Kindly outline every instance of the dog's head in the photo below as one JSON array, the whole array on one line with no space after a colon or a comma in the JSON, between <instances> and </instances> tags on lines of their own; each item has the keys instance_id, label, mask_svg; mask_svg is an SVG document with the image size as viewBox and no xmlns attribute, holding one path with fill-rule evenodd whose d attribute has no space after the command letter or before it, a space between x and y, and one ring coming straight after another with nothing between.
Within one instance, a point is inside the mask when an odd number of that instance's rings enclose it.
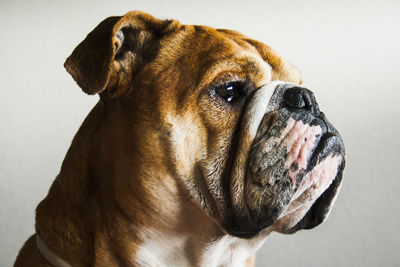
<instances>
[{"instance_id":1,"label":"dog's head","mask_svg":"<svg viewBox=\"0 0 400 267\"><path fill-rule=\"evenodd\" d=\"M108 110L117 109L122 119L118 119L123 126L113 128L130 132L118 136L130 136L137 139L124 142L134 147L123 147L128 151L147 155L158 169L153 171L165 172L174 177L182 189L225 231L234 236L250 238L267 228L284 233L291 233L301 229L314 227L322 222L329 212L340 185L344 167L344 147L341 137L320 110L312 92L300 86L301 80L298 71L275 53L270 47L234 31L215 29L203 26L182 25L173 20L159 20L147 14L135 11L121 17L112 17L105 20L87 36L66 61L65 66L76 81L86 93L93 94L99 93ZM144 133L139 137L137 128Z\"/></svg>"}]
</instances>

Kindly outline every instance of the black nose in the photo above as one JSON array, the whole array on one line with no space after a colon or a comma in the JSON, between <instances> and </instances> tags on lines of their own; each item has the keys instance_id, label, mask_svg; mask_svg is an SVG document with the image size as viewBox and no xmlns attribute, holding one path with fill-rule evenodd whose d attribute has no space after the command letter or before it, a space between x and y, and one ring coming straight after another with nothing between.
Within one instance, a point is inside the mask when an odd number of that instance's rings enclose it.
<instances>
[{"instance_id":1,"label":"black nose","mask_svg":"<svg viewBox=\"0 0 400 267\"><path fill-rule=\"evenodd\" d=\"M318 112L319 108L314 96L314 94L309 90L305 88L299 87L291 87L293 88L288 88L285 92L283 96L282 105L287 108L294 108L310 110L312 112Z\"/></svg>"}]
</instances>

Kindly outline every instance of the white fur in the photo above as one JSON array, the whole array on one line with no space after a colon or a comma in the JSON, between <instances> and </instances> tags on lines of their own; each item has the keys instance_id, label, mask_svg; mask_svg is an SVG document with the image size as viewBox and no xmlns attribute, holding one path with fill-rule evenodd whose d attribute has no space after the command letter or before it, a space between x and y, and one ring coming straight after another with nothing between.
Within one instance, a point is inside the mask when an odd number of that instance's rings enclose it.
<instances>
[{"instance_id":1,"label":"white fur","mask_svg":"<svg viewBox=\"0 0 400 267\"><path fill-rule=\"evenodd\" d=\"M252 140L256 136L258 128L264 116L268 111L268 104L275 90L278 85L287 84L287 82L279 81L273 81L265 85L258 90L251 99L247 109L246 110L245 119L246 117L244 128L246 129L249 136Z\"/></svg>"},{"instance_id":2,"label":"white fur","mask_svg":"<svg viewBox=\"0 0 400 267\"><path fill-rule=\"evenodd\" d=\"M226 235L214 242L208 247L206 252L199 266L217 266L222 267L235 266L240 267L244 266L246 260L256 253L256 252L262 245L265 241L266 237L260 238L255 238L248 240Z\"/></svg>"},{"instance_id":3,"label":"white fur","mask_svg":"<svg viewBox=\"0 0 400 267\"><path fill-rule=\"evenodd\" d=\"M156 231L150 231L146 230L145 232L144 243L140 247L137 253L133 255L134 259L134 263L140 266L148 266L154 267L158 266L162 267L175 266L190 266L190 261L185 255L185 236L180 236L176 233L171 233L167 234Z\"/></svg>"},{"instance_id":4,"label":"white fur","mask_svg":"<svg viewBox=\"0 0 400 267\"><path fill-rule=\"evenodd\" d=\"M202 236L178 235L180 234L175 232L165 233L161 233L155 230L147 230L145 236L145 240L140 247L137 253L133 255L134 259L134 263L140 266L172 266L187 267L191 266L202 267L224 267L232 266L239 267L244 266L246 260L256 253L256 252L262 245L266 239L266 235L247 240L248 239L242 239L227 235L224 235L214 240L210 237L206 239ZM190 254L188 254L188 245L190 248Z\"/></svg>"}]
</instances>

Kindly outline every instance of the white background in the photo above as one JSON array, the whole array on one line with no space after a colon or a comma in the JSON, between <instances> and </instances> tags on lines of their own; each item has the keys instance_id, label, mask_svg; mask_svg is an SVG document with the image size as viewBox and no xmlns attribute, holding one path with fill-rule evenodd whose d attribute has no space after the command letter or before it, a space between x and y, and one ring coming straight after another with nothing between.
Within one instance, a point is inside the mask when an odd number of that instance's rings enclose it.
<instances>
[{"instance_id":1,"label":"white background","mask_svg":"<svg viewBox=\"0 0 400 267\"><path fill-rule=\"evenodd\" d=\"M400 266L400 211L399 207L400 177L400 104L400 1L223 1L155 1L151 0L131 1L10 1L0 0L0 238L0 266L11 266L22 243L34 232L34 210L38 202L43 198L57 173L74 134L98 97L84 95L61 65L78 43L104 18L113 15L122 15L130 10L139 9L160 18L175 18L186 24L201 24L237 30L270 45L289 61L299 68L303 75L304 85L314 91L321 108L343 136L347 151L347 165L342 190L335 207L327 222L318 228L288 236L273 233L258 254L257 266Z\"/></svg>"}]
</instances>

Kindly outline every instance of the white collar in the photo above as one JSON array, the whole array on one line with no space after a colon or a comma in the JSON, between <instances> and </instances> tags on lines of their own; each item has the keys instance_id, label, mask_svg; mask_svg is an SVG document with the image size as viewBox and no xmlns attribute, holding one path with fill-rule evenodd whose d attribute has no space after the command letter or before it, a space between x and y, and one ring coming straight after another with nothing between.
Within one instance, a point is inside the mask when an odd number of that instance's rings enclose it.
<instances>
[{"instance_id":1,"label":"white collar","mask_svg":"<svg viewBox=\"0 0 400 267\"><path fill-rule=\"evenodd\" d=\"M71 265L48 248L44 242L40 237L38 233L36 233L36 244L40 252L45 259L51 264L56 267L72 267L72 265Z\"/></svg>"}]
</instances>

